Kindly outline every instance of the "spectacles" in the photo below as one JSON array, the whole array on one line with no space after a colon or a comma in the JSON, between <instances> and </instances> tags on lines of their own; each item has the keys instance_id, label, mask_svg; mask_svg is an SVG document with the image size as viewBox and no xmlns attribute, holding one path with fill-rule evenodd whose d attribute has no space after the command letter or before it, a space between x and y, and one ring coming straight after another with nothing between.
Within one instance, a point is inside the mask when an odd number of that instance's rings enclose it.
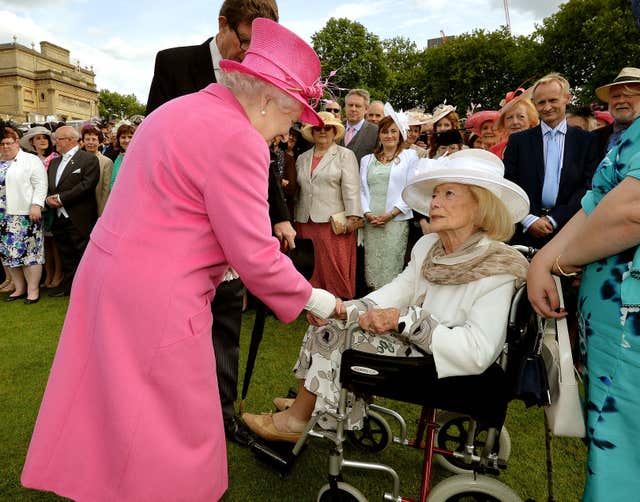
<instances>
[{"instance_id":1,"label":"spectacles","mask_svg":"<svg viewBox=\"0 0 640 502\"><path fill-rule=\"evenodd\" d=\"M9 147L16 143L16 141L15 140L11 140L9 141L4 141L0 142L0 146L3 147Z\"/></svg>"},{"instance_id":2,"label":"spectacles","mask_svg":"<svg viewBox=\"0 0 640 502\"><path fill-rule=\"evenodd\" d=\"M251 42L251 38L242 38L237 29L237 27L232 27L232 29L238 39L240 48L243 50L247 50L249 47Z\"/></svg>"},{"instance_id":3,"label":"spectacles","mask_svg":"<svg viewBox=\"0 0 640 502\"><path fill-rule=\"evenodd\" d=\"M329 125L326 125L322 127L317 126L313 126L312 129L314 131L318 132L323 130L323 131L327 132L333 130L333 126Z\"/></svg>"},{"instance_id":4,"label":"spectacles","mask_svg":"<svg viewBox=\"0 0 640 502\"><path fill-rule=\"evenodd\" d=\"M58 138L54 136L53 139L53 141L57 142L69 140L75 140L75 138L68 137Z\"/></svg>"},{"instance_id":5,"label":"spectacles","mask_svg":"<svg viewBox=\"0 0 640 502\"><path fill-rule=\"evenodd\" d=\"M326 108L325 111L333 113L339 113L340 111L340 109L336 108Z\"/></svg>"}]
</instances>

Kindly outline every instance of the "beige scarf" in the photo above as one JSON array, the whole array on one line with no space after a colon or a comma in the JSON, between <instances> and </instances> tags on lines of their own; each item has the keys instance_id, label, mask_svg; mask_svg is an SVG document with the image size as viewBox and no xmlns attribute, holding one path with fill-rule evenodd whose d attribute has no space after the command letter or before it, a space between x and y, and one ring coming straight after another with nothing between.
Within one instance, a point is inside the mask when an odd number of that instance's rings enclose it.
<instances>
[{"instance_id":1,"label":"beige scarf","mask_svg":"<svg viewBox=\"0 0 640 502\"><path fill-rule=\"evenodd\" d=\"M486 234L482 232L477 232L470 237L458 250L446 256L443 244L440 239L431 247L423 263L422 272L425 278L430 282L441 285L459 285L464 284L493 275L508 274L515 276L518 280L518 284L522 283L526 278L529 263L523 255L502 242L494 241L480 243Z\"/></svg>"}]
</instances>

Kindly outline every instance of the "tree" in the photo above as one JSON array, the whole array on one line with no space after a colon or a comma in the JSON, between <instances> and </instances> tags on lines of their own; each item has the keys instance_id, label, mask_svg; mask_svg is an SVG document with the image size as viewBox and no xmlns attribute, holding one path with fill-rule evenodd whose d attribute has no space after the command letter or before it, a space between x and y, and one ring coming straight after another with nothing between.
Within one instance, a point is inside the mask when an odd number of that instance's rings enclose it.
<instances>
[{"instance_id":1,"label":"tree","mask_svg":"<svg viewBox=\"0 0 640 502\"><path fill-rule=\"evenodd\" d=\"M378 36L368 32L362 24L344 18L336 19L331 17L323 29L312 35L312 44L322 63L322 74L326 77L333 71L337 71L331 82L343 89L362 87L368 89L374 98L383 99L388 98L388 85L389 71L386 66L382 47Z\"/></svg>"},{"instance_id":2,"label":"tree","mask_svg":"<svg viewBox=\"0 0 640 502\"><path fill-rule=\"evenodd\" d=\"M104 89L99 91L99 110L100 116L109 118L114 115L120 118L126 118L137 114L144 115L145 111L145 105L139 103L134 94L124 95Z\"/></svg>"},{"instance_id":3,"label":"tree","mask_svg":"<svg viewBox=\"0 0 640 502\"><path fill-rule=\"evenodd\" d=\"M418 104L417 99L417 85L419 54L415 42L403 37L393 37L395 38L383 40L382 45L386 65L389 71L388 88L388 96L391 103L396 109L408 109L414 107Z\"/></svg>"},{"instance_id":4,"label":"tree","mask_svg":"<svg viewBox=\"0 0 640 502\"><path fill-rule=\"evenodd\" d=\"M419 55L416 82L416 98L427 108L432 108L446 99L449 104L457 105L458 114L463 115L471 103L482 105L482 109L496 109L507 92L513 90L524 81L536 76L532 61L535 42L529 37L513 37L506 28L492 32L481 30L448 39L444 44L436 48L426 49Z\"/></svg>"},{"instance_id":5,"label":"tree","mask_svg":"<svg viewBox=\"0 0 640 502\"><path fill-rule=\"evenodd\" d=\"M574 89L577 100L585 104L596 101L595 88L612 81L624 66L637 66L640 59L640 33L635 27L629 0L571 0L561 6L558 12L545 19L534 34L539 43L536 57L548 71L557 71L566 76Z\"/></svg>"}]
</instances>

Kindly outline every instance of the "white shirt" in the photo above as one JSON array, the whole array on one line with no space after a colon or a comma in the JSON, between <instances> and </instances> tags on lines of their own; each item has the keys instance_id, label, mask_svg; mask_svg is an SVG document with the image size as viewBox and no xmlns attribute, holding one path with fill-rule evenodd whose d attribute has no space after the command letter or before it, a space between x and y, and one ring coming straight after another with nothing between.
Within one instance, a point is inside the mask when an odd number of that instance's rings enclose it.
<instances>
[{"instance_id":1,"label":"white shirt","mask_svg":"<svg viewBox=\"0 0 640 502\"><path fill-rule=\"evenodd\" d=\"M219 63L223 59L217 46L216 40L217 36L211 40L209 46L210 50L212 59L213 67L217 83L220 82L222 77L222 74Z\"/></svg>"},{"instance_id":2,"label":"white shirt","mask_svg":"<svg viewBox=\"0 0 640 502\"><path fill-rule=\"evenodd\" d=\"M56 174L55 183L57 188L60 179L68 163L71 159L77 152L79 149L79 144L70 150L66 153L62 155L62 159L58 167ZM70 218L65 208L63 207L57 209L57 216L63 216L66 218ZM59 197L58 198L60 202L62 202Z\"/></svg>"}]
</instances>

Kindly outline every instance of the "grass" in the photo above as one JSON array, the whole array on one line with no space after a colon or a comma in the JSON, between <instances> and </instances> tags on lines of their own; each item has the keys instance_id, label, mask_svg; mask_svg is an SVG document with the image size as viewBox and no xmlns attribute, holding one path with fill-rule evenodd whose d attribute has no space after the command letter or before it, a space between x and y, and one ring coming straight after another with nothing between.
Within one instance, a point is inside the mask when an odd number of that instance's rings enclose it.
<instances>
[{"instance_id":1,"label":"grass","mask_svg":"<svg viewBox=\"0 0 640 502\"><path fill-rule=\"evenodd\" d=\"M0 471L0 501L51 501L63 499L52 494L25 489L20 486L19 477L59 336L67 304L67 299L54 299L44 296L39 304L27 307L20 302L0 303ZM255 458L251 451L231 443L228 449L230 488L223 498L224 502L265 501L315 501L318 491L326 482L328 442L314 438L297 460L291 472L284 476L265 463ZM305 325L302 318L287 326L269 317L247 398L244 403L245 411L257 412L270 410L273 396L286 394L288 388L297 386L291 370L297 356ZM506 426L511 434L512 451L507 470L498 477L524 498L541 502L547 500L542 410L535 408L527 409L518 401L510 405ZM553 441L555 498L559 502L572 502L580 499L584 478L586 450L581 440L555 437ZM394 467L400 475L402 496L417 498L419 492L422 452L394 445L375 455L355 452L346 444L347 457L365 460L373 458ZM345 480L362 491L371 500L382 500L383 493L391 489L390 480L383 474L345 469ZM415 432L415 422L419 415L419 407L380 399L377 403L390 407L401 413L409 425L409 433ZM242 376L253 320L253 312L244 314L241 353ZM448 474L437 466L434 474L438 480ZM398 427L390 421L395 434Z\"/></svg>"}]
</instances>

